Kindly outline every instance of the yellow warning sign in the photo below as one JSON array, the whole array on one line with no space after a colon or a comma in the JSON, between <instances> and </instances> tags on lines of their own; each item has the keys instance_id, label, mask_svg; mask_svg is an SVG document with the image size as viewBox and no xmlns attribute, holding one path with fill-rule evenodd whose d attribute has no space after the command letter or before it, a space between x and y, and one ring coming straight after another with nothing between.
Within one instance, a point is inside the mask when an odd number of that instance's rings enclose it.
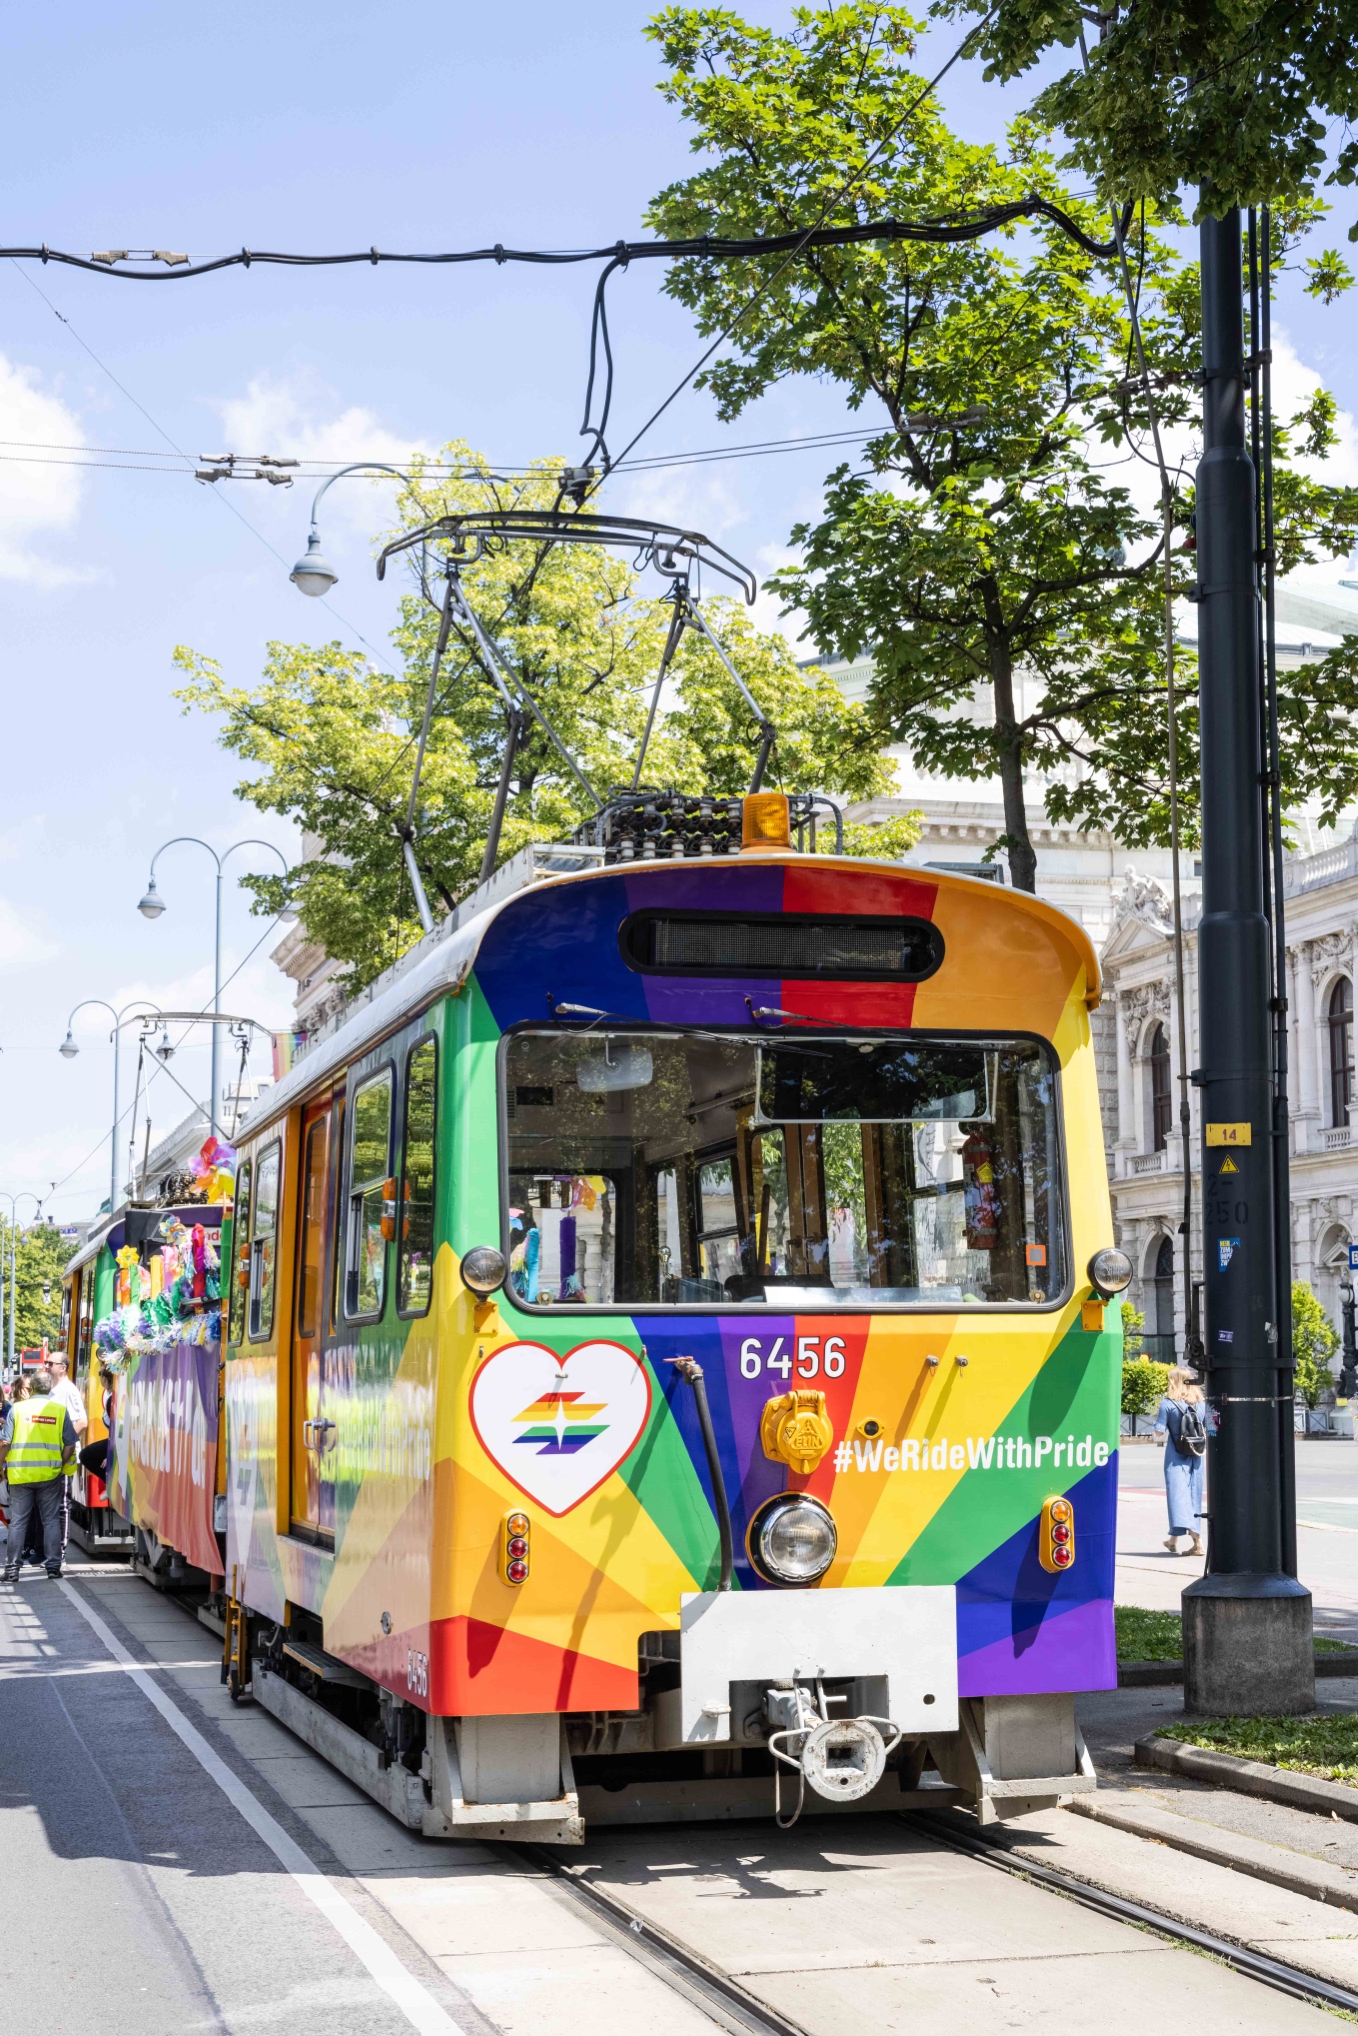
<instances>
[{"instance_id":1,"label":"yellow warning sign","mask_svg":"<svg viewBox=\"0 0 1358 2036\"><path fill-rule=\"evenodd\" d=\"M1252 1144L1252 1127L1250 1123L1210 1123L1206 1124L1206 1143L1208 1147L1233 1146L1248 1146Z\"/></svg>"},{"instance_id":2,"label":"yellow warning sign","mask_svg":"<svg viewBox=\"0 0 1358 2036\"><path fill-rule=\"evenodd\" d=\"M1228 1155L1223 1161L1220 1168L1221 1175L1233 1174L1237 1174L1239 1170L1235 1162Z\"/></svg>"}]
</instances>

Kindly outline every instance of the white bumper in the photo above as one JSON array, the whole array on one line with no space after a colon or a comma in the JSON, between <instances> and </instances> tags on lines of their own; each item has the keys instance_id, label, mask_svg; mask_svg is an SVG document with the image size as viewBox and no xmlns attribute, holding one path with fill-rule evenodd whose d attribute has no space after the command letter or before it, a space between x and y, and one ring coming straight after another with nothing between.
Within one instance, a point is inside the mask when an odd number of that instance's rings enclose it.
<instances>
[{"instance_id":1,"label":"white bumper","mask_svg":"<svg viewBox=\"0 0 1358 2036\"><path fill-rule=\"evenodd\" d=\"M731 1737L731 1684L826 1678L885 1678L889 1688L885 1714L908 1735L958 1730L955 1588L951 1586L904 1586L851 1589L738 1592L692 1594L681 1601L681 1732L684 1743L725 1742Z\"/></svg>"}]
</instances>

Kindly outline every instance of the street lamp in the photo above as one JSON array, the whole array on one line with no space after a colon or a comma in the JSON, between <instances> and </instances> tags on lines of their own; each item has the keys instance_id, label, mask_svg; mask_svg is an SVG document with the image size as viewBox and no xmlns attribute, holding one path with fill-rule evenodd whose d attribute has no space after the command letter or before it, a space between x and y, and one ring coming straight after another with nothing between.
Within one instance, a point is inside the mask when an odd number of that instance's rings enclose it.
<instances>
[{"instance_id":1,"label":"street lamp","mask_svg":"<svg viewBox=\"0 0 1358 2036\"><path fill-rule=\"evenodd\" d=\"M294 565L289 577L303 594L313 597L322 597L332 589L339 577L321 553L317 519L319 505L328 488L338 479L355 472L386 473L409 483L409 476L395 467L379 462L360 462L344 467L328 477L321 485L313 501L306 555Z\"/></svg>"},{"instance_id":2,"label":"street lamp","mask_svg":"<svg viewBox=\"0 0 1358 2036\"><path fill-rule=\"evenodd\" d=\"M125 1006L123 1012L117 1012L104 1000L86 999L74 1007L69 1016L67 1033L58 1050L62 1057L72 1061L81 1051L74 1039L72 1028L74 1016L86 1007L95 1006L105 1009L114 1018L114 1028L111 1035L114 1051L113 1102L110 1167L110 1217L117 1208L117 1130L119 1114L119 1085L120 1029L128 1012L151 1009L144 999Z\"/></svg>"},{"instance_id":3,"label":"street lamp","mask_svg":"<svg viewBox=\"0 0 1358 2036\"><path fill-rule=\"evenodd\" d=\"M222 980L221 936L222 932L222 882L224 865L231 854L247 846L259 846L278 855L286 877L289 867L286 856L276 845L258 838L248 838L234 844L220 855L205 841L197 837L176 837L161 845L152 860L147 890L137 908L149 920L156 920L167 909L156 888L155 868L160 856L170 847L186 843L203 847L213 858L216 869L215 889L214 982L213 1013L220 1011ZM220 1135L218 1117L219 1103L220 1024L212 1024L210 1127L214 1135ZM164 1037L156 1053L164 1062L173 1050Z\"/></svg>"},{"instance_id":4,"label":"street lamp","mask_svg":"<svg viewBox=\"0 0 1358 2036\"><path fill-rule=\"evenodd\" d=\"M41 1218L42 1200L32 1191L20 1191L17 1196L0 1190L0 1200L6 1200L10 1203L11 1220L10 1225L9 1310L7 1376L13 1377L15 1362L17 1274L17 1200L28 1198L35 1200L38 1218ZM0 1330L4 1326L0 1320Z\"/></svg>"}]
</instances>

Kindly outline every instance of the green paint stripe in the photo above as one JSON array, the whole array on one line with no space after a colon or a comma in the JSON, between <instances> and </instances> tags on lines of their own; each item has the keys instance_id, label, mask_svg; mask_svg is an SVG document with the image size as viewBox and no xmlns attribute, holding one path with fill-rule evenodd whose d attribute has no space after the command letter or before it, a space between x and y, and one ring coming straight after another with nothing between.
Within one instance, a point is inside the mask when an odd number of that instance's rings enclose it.
<instances>
[{"instance_id":1,"label":"green paint stripe","mask_svg":"<svg viewBox=\"0 0 1358 2036\"><path fill-rule=\"evenodd\" d=\"M888 1578L890 1584L954 1582L978 1565L1035 1516L1045 1499L1087 1474L1083 1469L1055 1469L1048 1460L1041 1469L965 1471ZM1076 1326L1061 1340L995 1432L997 1437L1075 1434L1078 1442L1086 1433L1115 1445L1119 1427L1120 1379L1117 1358L1121 1341L1117 1334L1086 1332Z\"/></svg>"}]
</instances>

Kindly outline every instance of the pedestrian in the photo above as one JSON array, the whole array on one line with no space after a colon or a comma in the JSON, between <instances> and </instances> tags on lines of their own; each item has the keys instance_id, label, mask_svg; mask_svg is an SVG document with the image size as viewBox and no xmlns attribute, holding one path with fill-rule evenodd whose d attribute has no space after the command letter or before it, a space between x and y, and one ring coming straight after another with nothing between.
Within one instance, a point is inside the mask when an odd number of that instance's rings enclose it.
<instances>
[{"instance_id":1,"label":"pedestrian","mask_svg":"<svg viewBox=\"0 0 1358 2036\"><path fill-rule=\"evenodd\" d=\"M21 1371L11 1382L8 1390L9 1404L0 1420L7 1419L9 1413L14 1406L27 1400L31 1391L30 1377ZM42 1558L36 1547L23 1547L13 1558L20 1567L24 1561L39 1562ZM30 1524L30 1537L36 1539L40 1530L35 1517Z\"/></svg>"},{"instance_id":2,"label":"pedestrian","mask_svg":"<svg viewBox=\"0 0 1358 2036\"><path fill-rule=\"evenodd\" d=\"M1198 1555L1204 1553L1198 1525L1203 1512L1205 1450L1207 1432L1203 1414L1203 1396L1192 1371L1176 1366L1169 1369L1165 1391L1155 1417L1155 1434L1165 1436L1164 1469L1169 1531L1163 1546L1173 1555L1179 1555L1178 1539L1188 1535L1191 1547L1183 1552Z\"/></svg>"},{"instance_id":3,"label":"pedestrian","mask_svg":"<svg viewBox=\"0 0 1358 2036\"><path fill-rule=\"evenodd\" d=\"M49 1355L47 1366L53 1377L53 1398L65 1405L76 1432L77 1446L82 1441L89 1424L84 1396L70 1378L67 1354L60 1350ZM61 1555L64 1563L69 1538L71 1489L77 1466L73 1458L63 1477L61 1516Z\"/></svg>"},{"instance_id":4,"label":"pedestrian","mask_svg":"<svg viewBox=\"0 0 1358 2036\"><path fill-rule=\"evenodd\" d=\"M53 1396L53 1373L41 1366L31 1374L29 1397L12 1408L0 1430L0 1474L7 1478L10 1498L8 1541L2 1582L17 1583L21 1556L35 1518L41 1527L47 1576L53 1580L61 1578L61 1509L66 1466L75 1454L76 1434L72 1418L64 1403Z\"/></svg>"}]
</instances>

